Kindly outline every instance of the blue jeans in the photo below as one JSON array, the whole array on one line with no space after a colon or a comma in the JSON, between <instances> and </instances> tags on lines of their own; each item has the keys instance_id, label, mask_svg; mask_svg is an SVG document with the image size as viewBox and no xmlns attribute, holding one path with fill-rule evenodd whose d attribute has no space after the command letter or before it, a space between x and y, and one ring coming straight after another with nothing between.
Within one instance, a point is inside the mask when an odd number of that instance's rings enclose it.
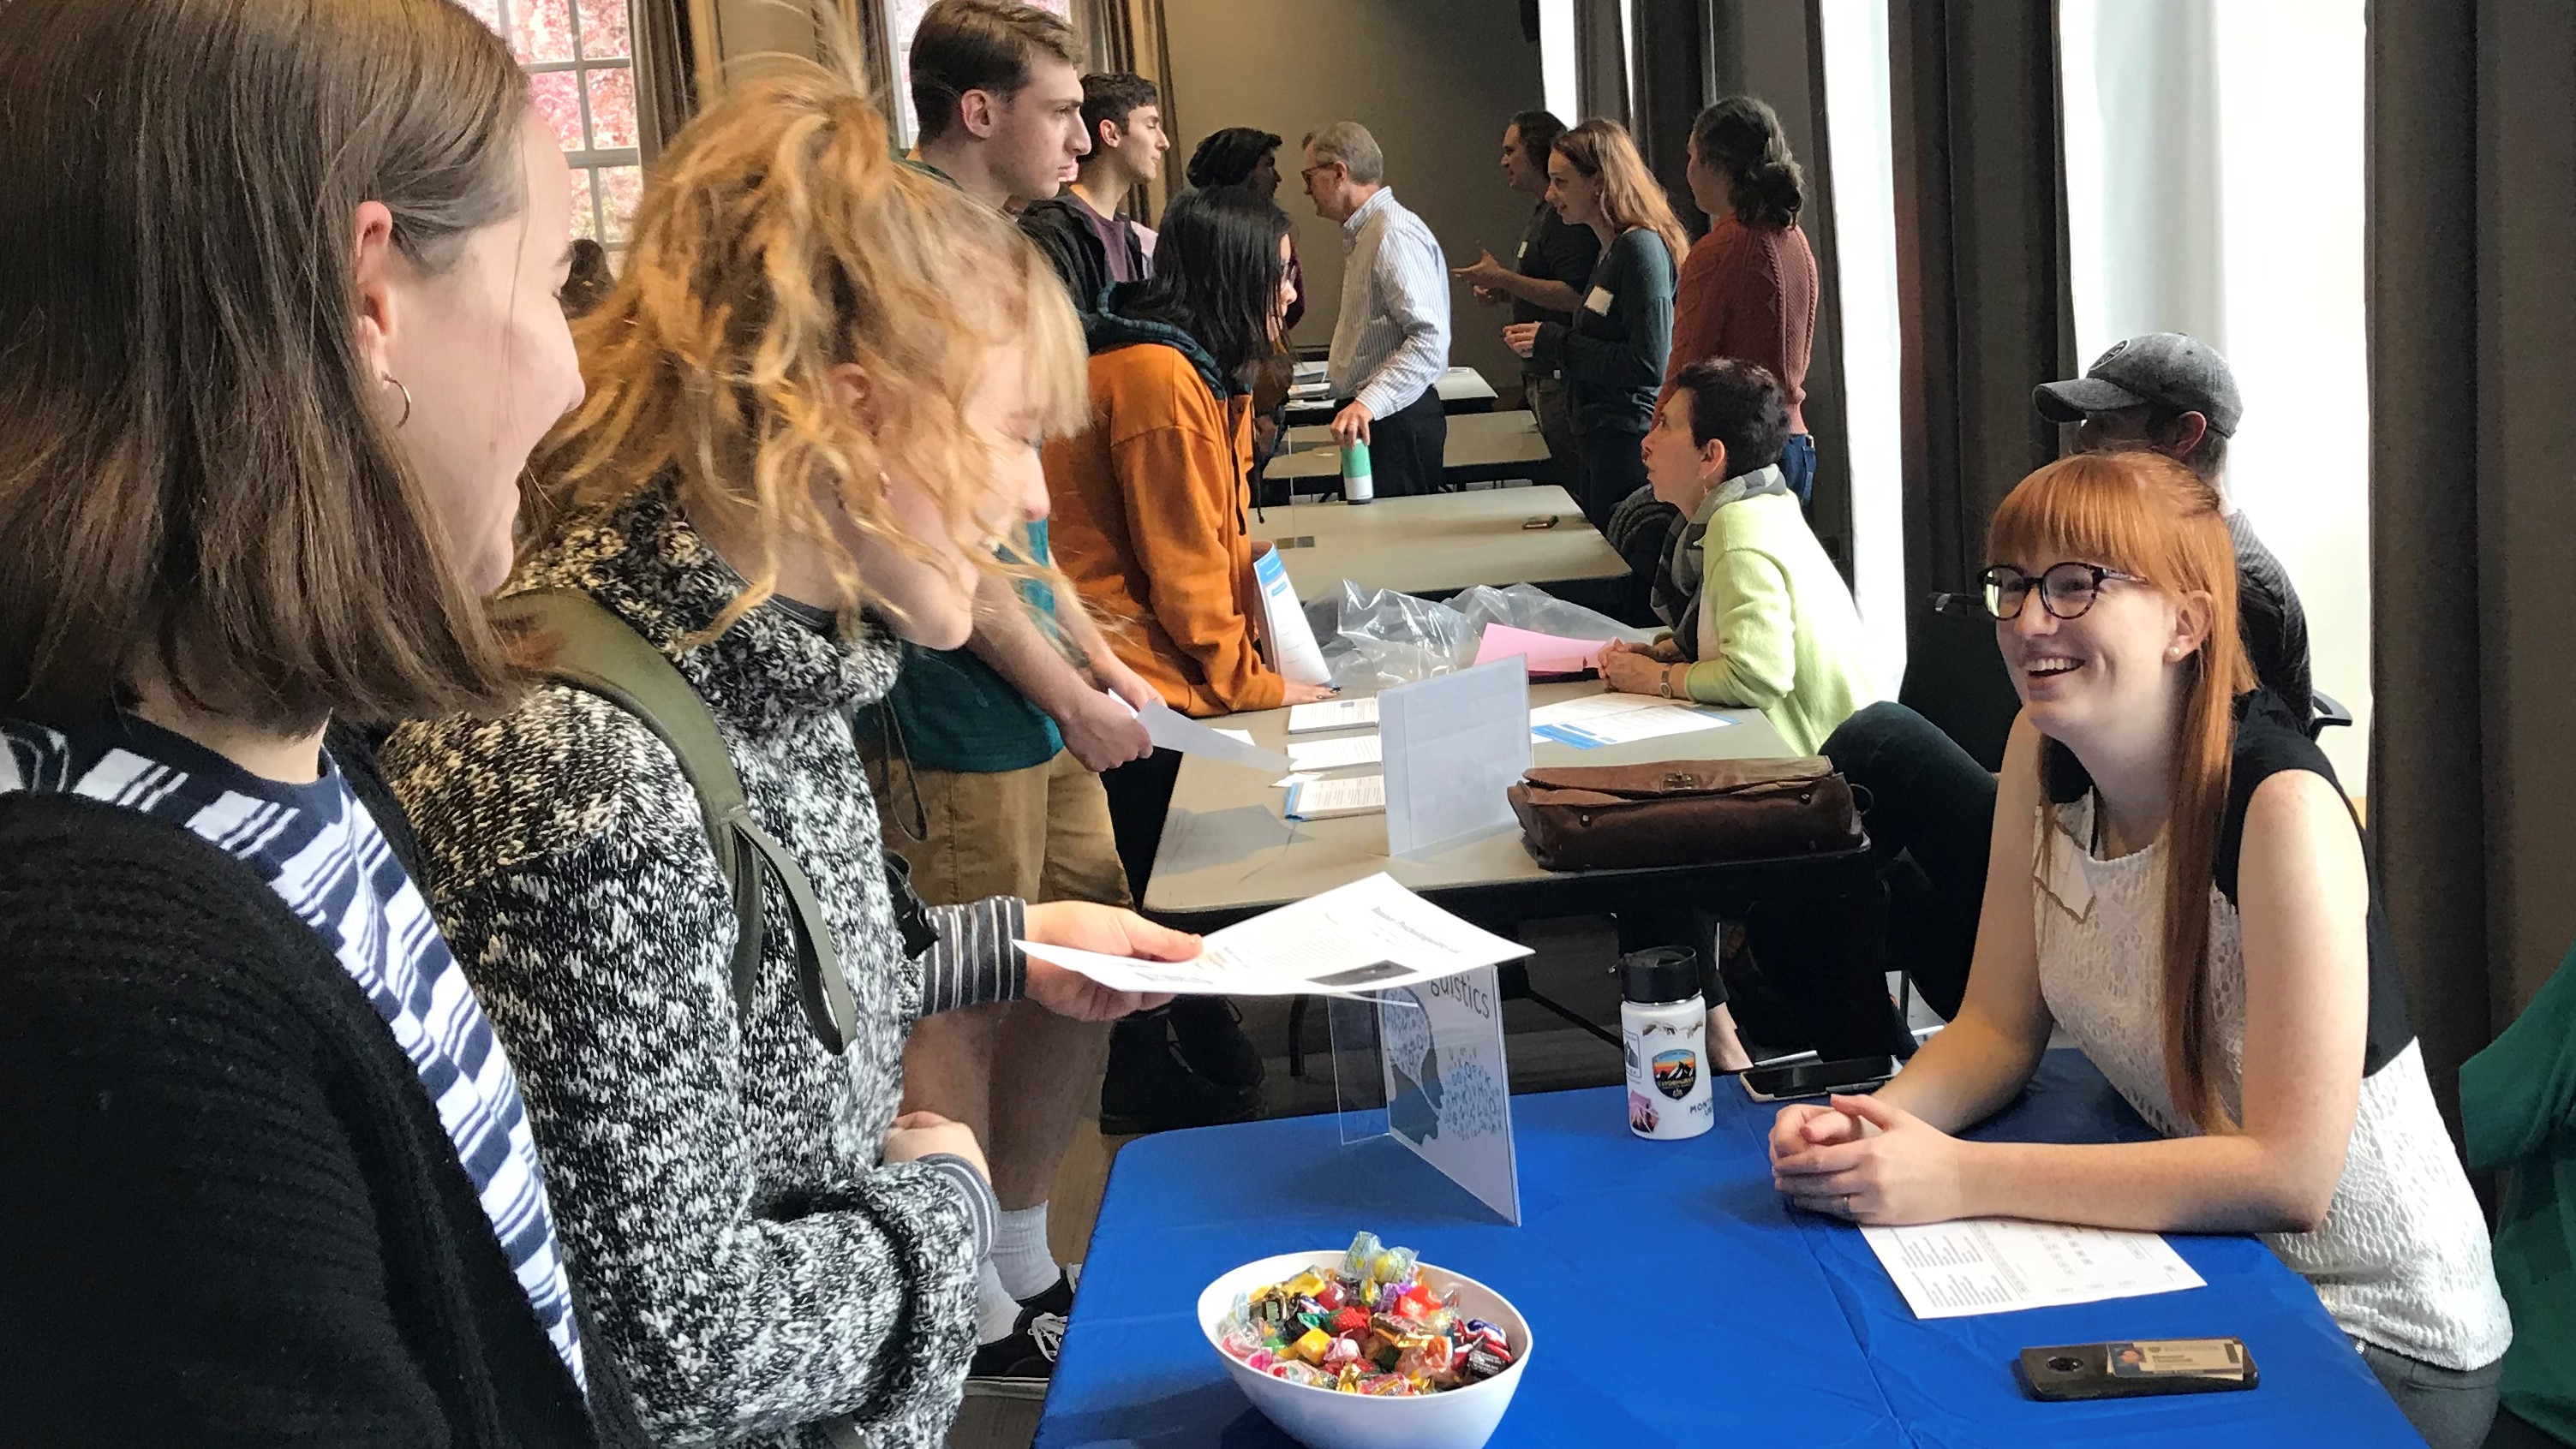
<instances>
[{"instance_id":1,"label":"blue jeans","mask_svg":"<svg viewBox=\"0 0 2576 1449\"><path fill-rule=\"evenodd\" d=\"M1787 440L1779 462L1786 484L1803 508L1811 506L1817 459L1814 441L1809 434L1793 434Z\"/></svg>"}]
</instances>

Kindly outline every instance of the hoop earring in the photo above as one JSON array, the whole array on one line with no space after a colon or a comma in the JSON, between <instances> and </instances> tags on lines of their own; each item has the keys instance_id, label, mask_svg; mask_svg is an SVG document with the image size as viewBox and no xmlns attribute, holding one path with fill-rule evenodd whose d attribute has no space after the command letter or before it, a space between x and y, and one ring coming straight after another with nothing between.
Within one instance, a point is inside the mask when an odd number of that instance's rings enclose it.
<instances>
[{"instance_id":1,"label":"hoop earring","mask_svg":"<svg viewBox=\"0 0 2576 1449\"><path fill-rule=\"evenodd\" d=\"M413 403L407 388L399 379L387 373L381 380L392 384L402 396L404 406L402 414L395 425L397 430L401 429L407 422L412 413Z\"/></svg>"}]
</instances>

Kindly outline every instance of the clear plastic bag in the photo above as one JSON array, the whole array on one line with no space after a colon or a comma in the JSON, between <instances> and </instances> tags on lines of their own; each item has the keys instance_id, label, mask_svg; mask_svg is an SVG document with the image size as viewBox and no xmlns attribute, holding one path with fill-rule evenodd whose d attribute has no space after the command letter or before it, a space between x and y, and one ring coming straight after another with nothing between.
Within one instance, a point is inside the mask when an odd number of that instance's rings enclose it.
<instances>
[{"instance_id":1,"label":"clear plastic bag","mask_svg":"<svg viewBox=\"0 0 2576 1449\"><path fill-rule=\"evenodd\" d=\"M1344 580L1338 594L1310 601L1304 606L1335 688L1364 693L1451 672L1472 665L1485 626L1495 623L1570 638L1648 641L1650 633L1625 627L1605 614L1564 601L1531 584L1473 587L1444 602L1378 589L1365 589Z\"/></svg>"}]
</instances>

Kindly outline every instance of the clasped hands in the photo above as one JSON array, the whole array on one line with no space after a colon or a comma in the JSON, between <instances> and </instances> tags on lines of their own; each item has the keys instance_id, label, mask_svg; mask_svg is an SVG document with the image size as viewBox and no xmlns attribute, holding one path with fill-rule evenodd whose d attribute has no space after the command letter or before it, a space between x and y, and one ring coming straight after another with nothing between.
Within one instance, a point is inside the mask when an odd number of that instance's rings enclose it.
<instances>
[{"instance_id":1,"label":"clasped hands","mask_svg":"<svg viewBox=\"0 0 2576 1449\"><path fill-rule=\"evenodd\" d=\"M1858 1223L1896 1225L1941 1222L1974 1215L1966 1193L1968 1145L1898 1107L1866 1095L1834 1095L1825 1106L1802 1102L1780 1110L1768 1141L1775 1190L1800 1208Z\"/></svg>"},{"instance_id":2,"label":"clasped hands","mask_svg":"<svg viewBox=\"0 0 2576 1449\"><path fill-rule=\"evenodd\" d=\"M1670 665L1685 662L1678 646L1666 635L1647 645L1636 645L1623 640L1611 640L1603 650L1599 670L1605 683L1616 691L1658 695L1660 683Z\"/></svg>"}]
</instances>

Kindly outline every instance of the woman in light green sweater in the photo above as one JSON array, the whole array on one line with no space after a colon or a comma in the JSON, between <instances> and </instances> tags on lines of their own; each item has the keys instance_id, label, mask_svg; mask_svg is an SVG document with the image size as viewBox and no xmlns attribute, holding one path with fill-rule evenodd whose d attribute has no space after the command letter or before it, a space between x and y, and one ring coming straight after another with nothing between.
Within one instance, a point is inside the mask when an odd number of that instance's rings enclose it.
<instances>
[{"instance_id":1,"label":"woman in light green sweater","mask_svg":"<svg viewBox=\"0 0 2576 1449\"><path fill-rule=\"evenodd\" d=\"M1811 756L1840 722L1880 697L1865 662L1861 626L1850 592L1811 531L1777 464L1789 428L1785 398L1773 375L1759 366L1731 359L1705 359L1680 372L1642 446L1655 495L1681 510L1689 525L1676 536L1674 573L1703 579L1697 602L1698 658L1691 661L1669 636L1648 647L1613 644L1603 660L1604 678L1616 690L1760 709L1792 749Z\"/></svg>"}]
</instances>

